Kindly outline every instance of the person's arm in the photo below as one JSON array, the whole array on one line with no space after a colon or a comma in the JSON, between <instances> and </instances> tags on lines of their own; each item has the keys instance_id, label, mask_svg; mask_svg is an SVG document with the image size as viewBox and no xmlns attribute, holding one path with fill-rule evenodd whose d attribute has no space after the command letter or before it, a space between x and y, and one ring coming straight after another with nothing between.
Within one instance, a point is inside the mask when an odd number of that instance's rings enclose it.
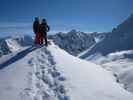
<instances>
[{"instance_id":1,"label":"person's arm","mask_svg":"<svg viewBox=\"0 0 133 100\"><path fill-rule=\"evenodd\" d=\"M50 28L47 24L47 30L48 28L47 32L51 31L50 30Z\"/></svg>"},{"instance_id":2,"label":"person's arm","mask_svg":"<svg viewBox=\"0 0 133 100\"><path fill-rule=\"evenodd\" d=\"M33 31L35 34L35 22L33 22L32 29L33 27Z\"/></svg>"}]
</instances>

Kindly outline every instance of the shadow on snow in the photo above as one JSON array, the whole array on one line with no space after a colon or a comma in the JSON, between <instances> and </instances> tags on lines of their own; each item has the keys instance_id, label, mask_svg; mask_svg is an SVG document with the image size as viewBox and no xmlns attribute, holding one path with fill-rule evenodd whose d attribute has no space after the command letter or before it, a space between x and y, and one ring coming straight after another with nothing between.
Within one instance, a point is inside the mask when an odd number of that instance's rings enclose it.
<instances>
[{"instance_id":1,"label":"shadow on snow","mask_svg":"<svg viewBox=\"0 0 133 100\"><path fill-rule=\"evenodd\" d=\"M37 47L32 46L18 53L14 56L5 62L1 64L0 65L0 70L6 67L11 64L12 64L17 61L21 59L31 52L37 49L35 48Z\"/></svg>"}]
</instances>

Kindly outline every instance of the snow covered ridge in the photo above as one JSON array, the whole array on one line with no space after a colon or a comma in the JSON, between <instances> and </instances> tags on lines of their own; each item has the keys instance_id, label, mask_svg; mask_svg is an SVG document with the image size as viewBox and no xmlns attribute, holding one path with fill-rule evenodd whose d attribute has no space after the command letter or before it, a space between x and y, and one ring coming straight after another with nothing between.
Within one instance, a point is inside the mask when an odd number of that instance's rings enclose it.
<instances>
[{"instance_id":1,"label":"snow covered ridge","mask_svg":"<svg viewBox=\"0 0 133 100\"><path fill-rule=\"evenodd\" d=\"M15 58L14 62L8 64L9 60L3 64L0 65L8 65L3 68L0 72L0 98L3 100L98 100L96 99L103 100L132 100L133 96L131 93L125 90L117 83L115 78L112 74L111 72L107 71L100 66L97 65L87 61L82 60L73 56L62 50L53 44L47 48L43 47L39 48L31 47L28 48L23 51L21 51L18 53L24 56L20 57L22 56L16 54L14 58Z\"/></svg>"}]
</instances>

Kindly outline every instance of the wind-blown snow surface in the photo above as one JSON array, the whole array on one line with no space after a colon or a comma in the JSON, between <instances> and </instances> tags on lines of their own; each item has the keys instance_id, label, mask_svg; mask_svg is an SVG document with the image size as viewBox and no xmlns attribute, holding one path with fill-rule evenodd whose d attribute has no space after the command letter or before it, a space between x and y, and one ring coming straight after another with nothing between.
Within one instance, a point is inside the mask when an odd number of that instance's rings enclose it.
<instances>
[{"instance_id":1,"label":"wind-blown snow surface","mask_svg":"<svg viewBox=\"0 0 133 100\"><path fill-rule=\"evenodd\" d=\"M122 88L116 81L113 75L99 66L72 56L60 49L56 46L52 44L52 45L47 48L44 47L36 49L33 47L29 48L29 53L25 53L25 56L21 57L18 57L21 59L18 59L13 63L0 70L0 98L3 100L98 100L132 100L133 96L133 94L130 93Z\"/></svg>"}]
</instances>

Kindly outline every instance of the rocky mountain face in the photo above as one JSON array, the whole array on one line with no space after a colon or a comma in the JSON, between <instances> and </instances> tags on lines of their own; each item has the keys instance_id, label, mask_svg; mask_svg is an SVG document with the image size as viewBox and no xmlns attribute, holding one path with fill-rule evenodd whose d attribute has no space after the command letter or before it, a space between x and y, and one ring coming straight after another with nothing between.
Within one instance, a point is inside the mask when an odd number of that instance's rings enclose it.
<instances>
[{"instance_id":1,"label":"rocky mountain face","mask_svg":"<svg viewBox=\"0 0 133 100\"><path fill-rule=\"evenodd\" d=\"M8 45L7 45L5 40L4 39L0 39L0 57L3 55L5 55L11 52L8 47Z\"/></svg>"},{"instance_id":2,"label":"rocky mountain face","mask_svg":"<svg viewBox=\"0 0 133 100\"><path fill-rule=\"evenodd\" d=\"M91 46L96 43L95 41L95 37L94 39L93 35L84 33L82 32L78 32L75 30L73 30L67 33L58 33L54 35L50 35L49 38L50 39L52 39L54 43L60 47L61 48L65 50L69 53L75 56L81 52L87 49Z\"/></svg>"}]
</instances>

